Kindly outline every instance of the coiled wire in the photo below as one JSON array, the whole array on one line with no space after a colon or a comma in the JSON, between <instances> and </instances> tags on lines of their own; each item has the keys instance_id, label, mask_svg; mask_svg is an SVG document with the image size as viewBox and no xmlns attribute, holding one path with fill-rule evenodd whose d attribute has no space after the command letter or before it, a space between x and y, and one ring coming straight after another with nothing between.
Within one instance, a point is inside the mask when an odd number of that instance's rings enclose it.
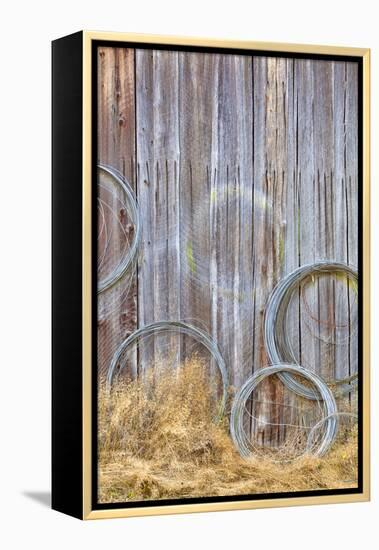
<instances>
[{"instance_id":1,"label":"coiled wire","mask_svg":"<svg viewBox=\"0 0 379 550\"><path fill-rule=\"evenodd\" d=\"M174 332L192 337L194 339L201 344L208 350L215 362L220 372L222 383L222 396L218 407L217 420L221 418L224 412L226 404L228 388L228 376L226 364L216 343L206 332L190 324L180 321L160 321L145 326L138 329L123 341L116 351L111 361L108 371L106 383L110 390L114 376L118 365L123 366L120 362L123 354L128 347L142 337L168 332Z\"/></svg>"},{"instance_id":2,"label":"coiled wire","mask_svg":"<svg viewBox=\"0 0 379 550\"><path fill-rule=\"evenodd\" d=\"M296 365L284 364L278 364L271 366L265 367L259 370L246 380L235 396L232 406L230 420L230 433L235 446L242 457L247 459L252 456L249 440L244 429L244 416L247 402L253 392L264 379L275 374L281 375L288 374L292 377L297 376L301 376L314 386L315 390L313 395L318 395L317 399L323 403L327 419L323 437L319 445L312 453L316 456L320 456L326 453L336 438L337 428L337 422L335 416L337 412L337 406L333 394L321 377Z\"/></svg>"},{"instance_id":3,"label":"coiled wire","mask_svg":"<svg viewBox=\"0 0 379 550\"><path fill-rule=\"evenodd\" d=\"M358 421L358 417L356 413L342 412L336 412L323 418L314 425L309 432L307 440L306 449L307 454L313 454L314 441L314 437L318 429L320 429L324 424L332 419L336 419L336 432L339 428L339 419L342 417L348 418L352 418ZM327 449L317 455L319 456L324 455L328 449Z\"/></svg>"},{"instance_id":4,"label":"coiled wire","mask_svg":"<svg viewBox=\"0 0 379 550\"><path fill-rule=\"evenodd\" d=\"M265 310L264 329L265 348L272 364L285 363L298 363L293 355L286 330L286 319L287 309L293 292L306 277L323 273L342 273L357 283L358 279L357 271L352 267L344 263L327 261L318 261L318 262L301 266L282 279L277 285L270 296ZM314 400L319 398L314 390L305 386L299 382L288 372L283 372L278 374L283 383L291 390L299 396ZM339 386L339 394L343 395L353 391L354 385L350 382L356 382L358 374L354 374L342 380L334 380L329 384Z\"/></svg>"},{"instance_id":5,"label":"coiled wire","mask_svg":"<svg viewBox=\"0 0 379 550\"><path fill-rule=\"evenodd\" d=\"M129 248L118 264L108 275L98 282L97 289L97 293L99 294L111 288L116 285L128 270L134 264L140 244L141 238L141 218L136 198L130 185L121 173L114 168L106 165L99 164L97 168L99 173L103 172L114 180L116 186L120 187L124 193L126 197L128 213L134 225L134 238Z\"/></svg>"}]
</instances>

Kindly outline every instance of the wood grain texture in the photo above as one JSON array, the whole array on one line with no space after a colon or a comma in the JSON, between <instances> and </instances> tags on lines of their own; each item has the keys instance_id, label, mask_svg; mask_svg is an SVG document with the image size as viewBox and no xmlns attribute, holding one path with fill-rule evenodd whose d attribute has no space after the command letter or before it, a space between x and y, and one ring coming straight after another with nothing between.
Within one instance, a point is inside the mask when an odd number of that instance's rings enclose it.
<instances>
[{"instance_id":1,"label":"wood grain texture","mask_svg":"<svg viewBox=\"0 0 379 550\"><path fill-rule=\"evenodd\" d=\"M251 313L252 281L250 275L252 252L252 87L251 59L241 56L180 53L180 100L179 104L180 134L181 245L183 266L181 281L182 315L186 318L193 319L206 329L218 344L227 362L236 365L230 371L230 382L239 386L251 370L252 343L251 339L252 325Z\"/></svg>"},{"instance_id":2,"label":"wood grain texture","mask_svg":"<svg viewBox=\"0 0 379 550\"><path fill-rule=\"evenodd\" d=\"M358 223L358 191L359 187L358 174L358 65L351 63L346 63L345 70L345 86L344 90L345 100L344 134L345 138L344 164L345 174L346 198L347 224L348 226L346 234L347 239L346 248L347 252L346 259L348 264L358 267L359 228ZM348 343L349 357L349 374L357 370L358 360L357 331L358 333L358 317L352 318L350 315L348 320L351 325L349 332L350 339ZM356 292L350 292L350 296L348 295L349 308L356 311L357 307L353 307L358 297Z\"/></svg>"},{"instance_id":3,"label":"wood grain texture","mask_svg":"<svg viewBox=\"0 0 379 550\"><path fill-rule=\"evenodd\" d=\"M354 194L356 207L357 193L357 143L355 138L355 150L351 149L349 161L347 155L347 139L354 141L357 130L356 110L357 106L357 75L347 71L350 64L341 62L297 61L295 77L297 82L298 122L298 156L297 171L299 183L300 249L300 264L331 258L351 264L350 254L357 256L357 209L349 220L349 206L347 202L346 170L354 172L355 189ZM343 328L350 323L351 300L355 297L346 281L330 277L321 277L315 279L306 295L306 302L300 301L300 355L303 366L316 371L328 380L349 375L350 367L349 352L351 331ZM354 234L354 243L348 242L350 231ZM347 94L353 94L354 98L348 105ZM317 316L321 321L317 326L312 320ZM347 119L356 121L348 127L346 123ZM330 341L325 337L327 332L331 333ZM328 332L325 327L330 327Z\"/></svg>"},{"instance_id":4,"label":"wood grain texture","mask_svg":"<svg viewBox=\"0 0 379 550\"><path fill-rule=\"evenodd\" d=\"M256 370L269 364L264 344L264 312L269 295L282 276L296 268L298 264L298 251L296 203L296 184L293 176L296 149L294 139L293 61L279 58L262 58L254 58L254 249L254 352L253 369ZM280 405L258 404L253 411L254 416L260 418L260 422L255 427L257 440L262 444L279 440L281 435L279 426L265 425L269 421L279 425L280 420L279 415L282 411L283 393L280 386L269 380L262 385L258 400L269 403L276 403ZM296 310L291 317L292 326L297 326Z\"/></svg>"},{"instance_id":5,"label":"wood grain texture","mask_svg":"<svg viewBox=\"0 0 379 550\"><path fill-rule=\"evenodd\" d=\"M217 106L213 101L217 77L218 57L203 54L197 55L180 52L179 57L180 64L178 77L179 97L179 116L180 162L179 166L180 188L180 216L179 241L181 253L181 276L180 280L181 312L182 318L191 323L198 325L214 337L216 324L215 311L214 281L217 276L215 272L214 251L210 249L214 238L211 232L217 230L211 211L211 183L215 177L215 171L212 165L213 133L212 123ZM186 355L191 344L184 338L182 354Z\"/></svg>"},{"instance_id":6,"label":"wood grain texture","mask_svg":"<svg viewBox=\"0 0 379 550\"><path fill-rule=\"evenodd\" d=\"M131 186L135 190L135 114L134 79L134 50L125 48L100 47L98 51L98 162L115 168L123 174ZM98 311L98 356L99 374L106 374L108 365L115 350L120 342L135 330L137 325L136 304L136 281L134 276L128 283L130 287L126 296L119 288L110 290L99 296ZM123 218L126 214L120 208L120 202L114 199L111 205L115 215L106 217L108 235L111 234L110 244L111 248L107 254L117 254L122 238L120 224L125 225ZM135 361L131 361L131 374L135 375ZM118 198L123 199L119 190L113 191ZM111 210L105 207L105 212Z\"/></svg>"},{"instance_id":7,"label":"wood grain texture","mask_svg":"<svg viewBox=\"0 0 379 550\"><path fill-rule=\"evenodd\" d=\"M231 384L238 388L252 372L269 364L263 337L263 317L268 297L279 280L299 266L322 259L336 259L356 266L358 246L358 124L358 67L355 63L139 49L134 53L130 50L101 48L99 62L99 159L120 169L134 183L134 146L136 150L136 191L143 221L143 237L138 268L138 327L159 320L179 319L191 322L209 333L217 342L227 362ZM355 288L341 277L315 277L294 294L289 307L288 328L293 352L299 363L329 379L348 375L357 365ZM258 398L277 404L258 405L249 411L262 421L253 428L260 442L275 445L285 438L285 428L265 424L269 418L275 425L291 418L289 410L295 399L274 382L263 383ZM174 363L186 356L192 344L187 338L170 338L140 350L140 366L147 363L173 345ZM124 305L131 324L120 329L120 318L100 329L103 338L117 341L136 326L135 299Z\"/></svg>"},{"instance_id":8,"label":"wood grain texture","mask_svg":"<svg viewBox=\"0 0 379 550\"><path fill-rule=\"evenodd\" d=\"M180 270L179 215L180 204L179 189L179 152L178 85L178 53L147 50L136 50L137 96L137 193L143 221L143 239L138 274L138 301L139 325L144 326L155 321L172 320L180 320ZM163 342L158 338L140 348L141 365L145 365L156 359L163 353L167 340ZM175 338L169 338L168 342L175 348Z\"/></svg>"}]
</instances>

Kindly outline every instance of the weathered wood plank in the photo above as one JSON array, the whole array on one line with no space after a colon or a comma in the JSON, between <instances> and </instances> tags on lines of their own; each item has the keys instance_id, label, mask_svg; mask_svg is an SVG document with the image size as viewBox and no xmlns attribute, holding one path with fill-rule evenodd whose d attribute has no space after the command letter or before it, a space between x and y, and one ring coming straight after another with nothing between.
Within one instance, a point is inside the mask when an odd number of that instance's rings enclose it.
<instances>
[{"instance_id":1,"label":"weathered wood plank","mask_svg":"<svg viewBox=\"0 0 379 550\"><path fill-rule=\"evenodd\" d=\"M231 368L231 382L239 386L251 369L252 345L251 337L252 327L251 309L252 291L250 272L252 252L252 120L251 59L241 56L180 53L180 87L181 207L182 218L181 229L181 244L184 268L182 272L181 297L186 317L197 320L216 340Z\"/></svg>"},{"instance_id":2,"label":"weathered wood plank","mask_svg":"<svg viewBox=\"0 0 379 550\"><path fill-rule=\"evenodd\" d=\"M178 89L178 53L165 51L136 50L137 93L137 150L138 172L137 191L143 222L143 239L138 274L138 298L139 326L143 326L155 321L172 320L180 320L180 258L179 235L179 183L178 174L179 152ZM168 344L174 348L178 341L174 336L150 339L149 346L145 345L140 350L140 358L143 365L162 359ZM177 357L178 349L173 354Z\"/></svg>"},{"instance_id":3,"label":"weathered wood plank","mask_svg":"<svg viewBox=\"0 0 379 550\"><path fill-rule=\"evenodd\" d=\"M297 104L297 125L298 129L297 142L297 175L299 194L299 266L314 262L319 255L317 223L315 219L315 214L318 203L317 169L315 159L314 98L314 91L315 85L314 80L313 61L307 60L297 60L295 64L295 69ZM299 352L300 364L307 368L314 370L320 361L318 342L310 334L303 321L304 315L302 301L301 299L299 306L300 311L299 328L300 333ZM315 284L306 295L307 301L314 312L314 306L317 302L317 292Z\"/></svg>"},{"instance_id":4,"label":"weathered wood plank","mask_svg":"<svg viewBox=\"0 0 379 550\"><path fill-rule=\"evenodd\" d=\"M284 59L258 57L254 59L254 246L254 257L253 270L255 297L254 304L254 355L253 368L256 370L269 364L264 344L264 311L269 295L283 274L297 266L297 224L296 207L292 202L296 192L294 185L294 175L295 141L293 136L289 137L288 132L294 130L293 113L293 90L292 85L293 61ZM270 421L274 424L279 424L279 417L282 411L283 393L279 385L268 380L257 393L258 404L253 407L253 415L260 419L252 428L259 442L263 444L268 441L274 444L282 437L280 426L265 424ZM268 402L279 404L271 406ZM292 322L296 324L296 317Z\"/></svg>"},{"instance_id":5,"label":"weathered wood plank","mask_svg":"<svg viewBox=\"0 0 379 550\"><path fill-rule=\"evenodd\" d=\"M215 292L217 265L216 259L211 250L212 229L217 231L217 225L211 211L210 193L215 181L215 175L212 165L212 125L217 107L213 100L219 57L210 55L186 53L180 52L179 57L179 78L180 94L179 98L180 140L180 220L181 275L180 286L182 317L187 321L198 326L215 337L216 316L212 324L212 315L217 316ZM184 339L182 354L187 355L191 344L188 339Z\"/></svg>"},{"instance_id":6,"label":"weathered wood plank","mask_svg":"<svg viewBox=\"0 0 379 550\"><path fill-rule=\"evenodd\" d=\"M334 179L335 195L334 209L335 225L333 228L335 243L335 258L340 261L347 263L348 255L347 237L348 231L347 211L346 202L346 177L345 173L346 149L346 64L342 62L334 65L334 133L335 155ZM342 326L348 320L346 316L346 309L348 298L348 287L346 287L345 292L341 293L341 283L337 283L335 302L335 319L336 327ZM349 360L348 347L337 345L335 357L335 374L338 379L348 375L349 367ZM339 336L337 328L335 336L337 340Z\"/></svg>"},{"instance_id":7,"label":"weathered wood plank","mask_svg":"<svg viewBox=\"0 0 379 550\"><path fill-rule=\"evenodd\" d=\"M322 259L329 260L335 258L334 225L335 182L334 165L335 154L334 139L334 63L329 61L313 61L312 65L314 76L313 110L314 147L316 204L308 231L312 226L315 233L315 260ZM327 380L334 379L335 351L335 346L325 341L325 327L328 334L332 333L335 325L334 290L333 277L320 277L315 279L315 285L317 289L317 297L314 303L309 303L310 311L306 311L303 303L301 313L305 317L311 313L312 317L319 318L315 335L309 330L310 337L317 341L319 362L314 365L312 369L316 371Z\"/></svg>"},{"instance_id":8,"label":"weathered wood plank","mask_svg":"<svg viewBox=\"0 0 379 550\"><path fill-rule=\"evenodd\" d=\"M358 63L346 63L346 69L345 92L346 96L345 127L346 138L345 165L346 199L346 205L348 228L347 237L348 263L358 268L359 233L358 218L358 198L359 194L358 179ZM357 343L358 323L357 303L358 297L356 290L350 284L350 290L348 298L350 313L348 320L350 326L349 335L349 374L356 372L358 368L358 347Z\"/></svg>"},{"instance_id":9,"label":"weathered wood plank","mask_svg":"<svg viewBox=\"0 0 379 550\"><path fill-rule=\"evenodd\" d=\"M135 110L134 87L134 50L125 48L100 47L98 51L98 162L114 167L124 175L133 188L135 184ZM136 328L136 282L134 276L132 280L122 282L116 289L107 291L99 297L98 320L98 368L99 374L105 375L110 359L118 344ZM118 255L121 246L125 245L121 226L126 226L125 213L120 207L123 196L116 189L110 207L104 206L105 216L110 245L106 253ZM121 285L129 285L127 294L120 290ZM99 196L109 202L109 196L102 197L103 191L99 187ZM135 364L131 361L131 370L128 374L135 374Z\"/></svg>"},{"instance_id":10,"label":"weathered wood plank","mask_svg":"<svg viewBox=\"0 0 379 550\"><path fill-rule=\"evenodd\" d=\"M298 138L297 129L297 94L295 82L295 60L287 61L287 68L283 80L283 102L285 106L285 111L283 115L284 125L282 132L282 138L285 149L282 154L281 162L285 171L284 209L282 213L282 227L279 245L279 257L282 268L281 276L285 276L298 267L300 250L299 241L299 223L300 219L299 208L299 184L297 170ZM298 404L295 396L280 384L277 399L279 403L276 412L277 423L292 424L298 420L296 407ZM293 350L298 350L300 338L299 329L299 292L296 291L289 305L287 319L287 329ZM287 434L287 425L279 426L275 443L281 444L285 441Z\"/></svg>"},{"instance_id":11,"label":"weathered wood plank","mask_svg":"<svg viewBox=\"0 0 379 550\"><path fill-rule=\"evenodd\" d=\"M253 144L252 133L253 101L252 78L252 59L245 57L228 55L221 58L220 63L218 91L218 101L219 105L218 120L217 171L219 175L218 186L218 196L225 194L225 180L227 196L220 213L224 211L225 222L220 224L220 246L218 291L221 304L219 321L218 340L224 342L228 349L227 358L233 367L231 375L231 383L236 387L240 387L251 372L253 349L251 335L253 331L252 315L253 291L251 274L253 233Z\"/></svg>"},{"instance_id":12,"label":"weathered wood plank","mask_svg":"<svg viewBox=\"0 0 379 550\"><path fill-rule=\"evenodd\" d=\"M299 128L299 153L298 171L301 181L300 204L300 222L301 264L308 263L319 259L338 260L349 263L350 248L357 250L356 241L353 247L347 242L351 225L348 220L348 209L346 197L346 176L347 164L356 162L357 151L351 151L349 161L346 152L346 141L348 133L355 130L346 126L347 107L346 90L356 89L353 81L347 82L346 63L325 61L297 61L296 65L297 73ZM349 367L349 351L343 334L345 326L349 324L349 286L338 277L321 277L309 282L300 302L301 321L300 325L301 337L300 355L303 366L315 370L327 380L348 375ZM357 238L356 227L351 230ZM313 180L313 191L308 185Z\"/></svg>"},{"instance_id":13,"label":"weathered wood plank","mask_svg":"<svg viewBox=\"0 0 379 550\"><path fill-rule=\"evenodd\" d=\"M296 64L298 111L298 164L300 223L300 265L312 263L318 260L330 260L335 257L334 226L335 179L334 168L334 131L333 62L300 60ZM335 324L334 313L334 299L333 282L327 277L315 277L305 281L301 288L300 307L300 362L304 367L315 371L329 379L333 378L334 354L335 348L323 342L324 333L323 326L331 327Z\"/></svg>"}]
</instances>

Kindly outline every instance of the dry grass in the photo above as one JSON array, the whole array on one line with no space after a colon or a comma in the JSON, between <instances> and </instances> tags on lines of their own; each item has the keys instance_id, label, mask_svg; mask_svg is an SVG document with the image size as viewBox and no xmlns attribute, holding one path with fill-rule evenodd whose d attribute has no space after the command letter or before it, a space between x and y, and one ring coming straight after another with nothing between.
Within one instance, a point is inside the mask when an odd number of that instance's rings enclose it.
<instances>
[{"instance_id":1,"label":"dry grass","mask_svg":"<svg viewBox=\"0 0 379 550\"><path fill-rule=\"evenodd\" d=\"M207 370L195 360L182 365L176 372L162 370L159 376L151 372L145 376L144 380L120 383L109 395L100 384L99 416L99 502L110 502L155 499L185 498L205 496L235 495L354 487L357 483L357 467L356 434L352 433L348 440L334 447L325 458L304 457L291 463L280 464L261 457L248 461L242 460L236 451L230 438L226 419L216 425L213 420L215 415L214 388L210 387Z\"/></svg>"}]
</instances>

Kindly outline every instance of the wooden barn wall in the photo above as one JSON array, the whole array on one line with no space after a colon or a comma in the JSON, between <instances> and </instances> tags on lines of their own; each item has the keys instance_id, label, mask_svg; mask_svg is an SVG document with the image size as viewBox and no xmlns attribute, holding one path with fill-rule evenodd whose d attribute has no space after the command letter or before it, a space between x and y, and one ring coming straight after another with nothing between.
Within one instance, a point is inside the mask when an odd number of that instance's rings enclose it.
<instances>
[{"instance_id":1,"label":"wooden barn wall","mask_svg":"<svg viewBox=\"0 0 379 550\"><path fill-rule=\"evenodd\" d=\"M358 67L354 63L311 60L100 47L98 53L98 151L99 161L116 167L124 174L135 189L143 219L143 239L134 292L111 319L99 319L99 364L104 369L115 345L138 326L165 319L187 319L206 329L217 342L228 364L231 384L238 388L253 371L268 364L263 339L264 308L270 293L280 279L300 265L322 259L334 259L357 265L358 236L357 221L357 97ZM291 316L291 332L306 366L323 374L334 365L339 376L346 375L356 358L356 346L331 346L324 352L320 341L302 328L303 304L300 299ZM333 284L320 280L308 297L309 305L323 319L332 319L336 323L346 305L335 299ZM268 385L266 390L275 402L276 385Z\"/></svg>"}]
</instances>

